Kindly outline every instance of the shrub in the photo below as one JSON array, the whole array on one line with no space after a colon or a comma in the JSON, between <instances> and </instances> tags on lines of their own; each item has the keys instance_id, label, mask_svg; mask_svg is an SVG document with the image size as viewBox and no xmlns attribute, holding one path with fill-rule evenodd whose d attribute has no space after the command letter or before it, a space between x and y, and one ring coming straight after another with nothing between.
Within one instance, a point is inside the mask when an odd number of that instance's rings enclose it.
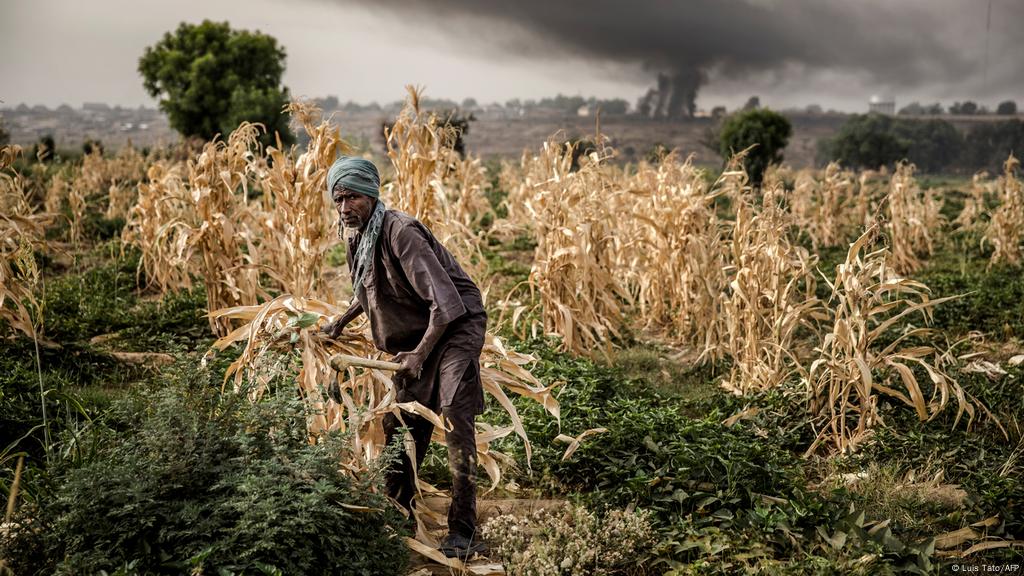
<instances>
[{"instance_id":1,"label":"shrub","mask_svg":"<svg viewBox=\"0 0 1024 576\"><path fill-rule=\"evenodd\" d=\"M784 150L792 133L791 123L781 114L765 108L757 108L734 114L726 119L719 134L719 152L726 161L734 154L750 147L756 145L747 155L744 162L746 170L752 182L757 185L761 183L765 171L769 165L781 163Z\"/></svg>"},{"instance_id":2,"label":"shrub","mask_svg":"<svg viewBox=\"0 0 1024 576\"><path fill-rule=\"evenodd\" d=\"M399 574L408 557L398 529L403 516L376 492L381 482L380 470L354 479L339 470L339 453L345 449L345 438L332 434L309 444L302 401L285 392L252 404L244 394L219 393L219 380L209 371L179 366L161 389L150 391L151 399L125 401L113 410L118 421L128 427L92 459L67 471L52 498L40 501L38 509L23 511L12 537L0 545L0 555L13 559L16 574L89 574L120 569L128 574L243 573L321 574L340 570L348 574ZM96 433L115 435L109 428Z\"/></svg>"}]
</instances>

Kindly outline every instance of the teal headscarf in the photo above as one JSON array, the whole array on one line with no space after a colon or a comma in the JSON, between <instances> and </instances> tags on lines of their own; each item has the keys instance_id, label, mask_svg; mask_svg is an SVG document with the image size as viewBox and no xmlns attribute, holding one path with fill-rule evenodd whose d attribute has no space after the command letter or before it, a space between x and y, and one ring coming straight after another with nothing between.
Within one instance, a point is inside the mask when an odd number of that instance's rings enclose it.
<instances>
[{"instance_id":1,"label":"teal headscarf","mask_svg":"<svg viewBox=\"0 0 1024 576\"><path fill-rule=\"evenodd\" d=\"M354 255L353 278L354 297L357 297L364 290L363 281L368 272L382 227L385 210L384 202L379 198L380 180L378 171L372 162L358 157L342 156L335 161L328 172L328 194L332 193L336 185L340 184L344 188L377 199L376 205L363 232Z\"/></svg>"},{"instance_id":2,"label":"teal headscarf","mask_svg":"<svg viewBox=\"0 0 1024 576\"><path fill-rule=\"evenodd\" d=\"M347 156L340 156L329 169L327 181L328 193L333 193L334 187L340 183L342 187L378 199L380 195L380 177L376 166L370 161L359 157Z\"/></svg>"}]
</instances>

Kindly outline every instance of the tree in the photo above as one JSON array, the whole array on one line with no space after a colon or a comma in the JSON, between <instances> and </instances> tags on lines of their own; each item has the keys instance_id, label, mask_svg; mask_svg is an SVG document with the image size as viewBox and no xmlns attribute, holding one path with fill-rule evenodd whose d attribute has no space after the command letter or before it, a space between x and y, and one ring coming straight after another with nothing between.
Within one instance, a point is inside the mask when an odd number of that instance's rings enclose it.
<instances>
[{"instance_id":1,"label":"tree","mask_svg":"<svg viewBox=\"0 0 1024 576\"><path fill-rule=\"evenodd\" d=\"M719 134L719 151L724 159L751 146L755 146L748 154L745 160L745 166L753 184L759 185L768 166L782 162L784 150L792 133L792 127L788 119L773 110L758 108L734 114L726 119Z\"/></svg>"},{"instance_id":2,"label":"tree","mask_svg":"<svg viewBox=\"0 0 1024 576\"><path fill-rule=\"evenodd\" d=\"M975 115L978 111L978 104L972 101L966 101L964 102L955 102L949 109L950 114L955 115Z\"/></svg>"},{"instance_id":3,"label":"tree","mask_svg":"<svg viewBox=\"0 0 1024 576\"><path fill-rule=\"evenodd\" d=\"M609 115L624 115L628 113L629 103L623 99L610 99L606 100L597 100L596 104L599 108L602 114Z\"/></svg>"},{"instance_id":4,"label":"tree","mask_svg":"<svg viewBox=\"0 0 1024 576\"><path fill-rule=\"evenodd\" d=\"M756 109L761 107L759 96L754 95L750 97L744 105L742 109L745 110L751 110Z\"/></svg>"},{"instance_id":5,"label":"tree","mask_svg":"<svg viewBox=\"0 0 1024 576\"><path fill-rule=\"evenodd\" d=\"M983 169L998 173L1010 153L1019 154L1024 150L1024 123L1016 119L1000 122L990 122L978 123L970 129L965 138L964 152L962 162L965 169L972 172Z\"/></svg>"},{"instance_id":6,"label":"tree","mask_svg":"<svg viewBox=\"0 0 1024 576\"><path fill-rule=\"evenodd\" d=\"M997 107L996 113L1000 115L1015 115L1017 112L1017 106L1016 102L1011 100L1000 102Z\"/></svg>"},{"instance_id":7,"label":"tree","mask_svg":"<svg viewBox=\"0 0 1024 576\"><path fill-rule=\"evenodd\" d=\"M56 147L54 138L50 133L40 138L38 142L33 146L32 156L40 162L44 163L53 161L55 159Z\"/></svg>"},{"instance_id":8,"label":"tree","mask_svg":"<svg viewBox=\"0 0 1024 576\"><path fill-rule=\"evenodd\" d=\"M3 122L3 118L0 116L0 146L8 145L10 137L9 134L6 130Z\"/></svg>"},{"instance_id":9,"label":"tree","mask_svg":"<svg viewBox=\"0 0 1024 576\"><path fill-rule=\"evenodd\" d=\"M170 125L184 136L210 140L218 133L226 136L244 120L263 124L267 130L263 143L273 143L275 131L286 145L295 141L288 127L288 119L282 109L289 99L288 89L280 84L285 65L285 52L273 37L257 32L232 30L227 22L217 24L205 19L200 25L182 23L174 33L166 32L161 41L147 48L139 61L139 71L143 78L145 88L152 97L160 99L160 108L167 114Z\"/></svg>"},{"instance_id":10,"label":"tree","mask_svg":"<svg viewBox=\"0 0 1024 576\"><path fill-rule=\"evenodd\" d=\"M907 142L899 138L892 130L893 118L880 114L854 115L844 124L829 144L826 156L848 167L877 169L881 166L892 164L906 157L909 147Z\"/></svg>"},{"instance_id":11,"label":"tree","mask_svg":"<svg viewBox=\"0 0 1024 576\"><path fill-rule=\"evenodd\" d=\"M924 107L920 103L915 101L910 103L898 110L898 115L924 115Z\"/></svg>"},{"instance_id":12,"label":"tree","mask_svg":"<svg viewBox=\"0 0 1024 576\"><path fill-rule=\"evenodd\" d=\"M314 103L324 111L331 111L339 109L340 104L337 96L329 95L322 98L314 99Z\"/></svg>"},{"instance_id":13,"label":"tree","mask_svg":"<svg viewBox=\"0 0 1024 576\"><path fill-rule=\"evenodd\" d=\"M952 124L943 120L934 119L930 120L895 120L892 125L892 133L907 145L906 158L924 172L934 173L949 171L960 158L963 146L963 137Z\"/></svg>"}]
</instances>

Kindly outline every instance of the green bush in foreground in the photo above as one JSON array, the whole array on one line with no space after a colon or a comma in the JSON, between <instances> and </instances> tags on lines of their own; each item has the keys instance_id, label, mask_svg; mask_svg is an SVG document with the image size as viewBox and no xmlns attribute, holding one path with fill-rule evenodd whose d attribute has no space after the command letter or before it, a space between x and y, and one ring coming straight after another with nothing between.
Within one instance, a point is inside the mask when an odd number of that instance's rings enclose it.
<instances>
[{"instance_id":1,"label":"green bush in foreground","mask_svg":"<svg viewBox=\"0 0 1024 576\"><path fill-rule=\"evenodd\" d=\"M376 492L379 473L353 479L339 471L339 455L345 448L342 436L327 436L312 446L308 443L302 404L288 389L252 405L243 394L221 393L209 371L180 370L169 387L154 392L151 400L132 399L116 406L109 417L122 432L105 429L110 446L85 463L64 473L52 497L40 500L39 507L24 509L12 537L0 543L0 556L12 559L16 574L93 574L102 571L130 574L399 574L407 562L407 552L397 530L403 517ZM347 505L370 508L362 512Z\"/></svg>"}]
</instances>

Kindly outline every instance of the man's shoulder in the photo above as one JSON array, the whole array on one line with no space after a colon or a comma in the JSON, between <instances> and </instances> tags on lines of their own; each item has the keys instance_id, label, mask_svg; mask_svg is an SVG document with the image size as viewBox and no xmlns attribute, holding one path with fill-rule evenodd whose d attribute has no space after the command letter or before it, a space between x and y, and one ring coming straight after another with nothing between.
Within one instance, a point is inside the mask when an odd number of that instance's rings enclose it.
<instances>
[{"instance_id":1,"label":"man's shoulder","mask_svg":"<svg viewBox=\"0 0 1024 576\"><path fill-rule=\"evenodd\" d=\"M420 221L413 216L399 210L388 209L385 214L385 218L383 224L386 236L396 241L399 237L406 236L411 232L421 232L429 236L430 232Z\"/></svg>"},{"instance_id":2,"label":"man's shoulder","mask_svg":"<svg viewBox=\"0 0 1024 576\"><path fill-rule=\"evenodd\" d=\"M391 227L403 227L415 225L420 223L415 217L397 209L387 209L385 212L385 216L384 225Z\"/></svg>"}]
</instances>

